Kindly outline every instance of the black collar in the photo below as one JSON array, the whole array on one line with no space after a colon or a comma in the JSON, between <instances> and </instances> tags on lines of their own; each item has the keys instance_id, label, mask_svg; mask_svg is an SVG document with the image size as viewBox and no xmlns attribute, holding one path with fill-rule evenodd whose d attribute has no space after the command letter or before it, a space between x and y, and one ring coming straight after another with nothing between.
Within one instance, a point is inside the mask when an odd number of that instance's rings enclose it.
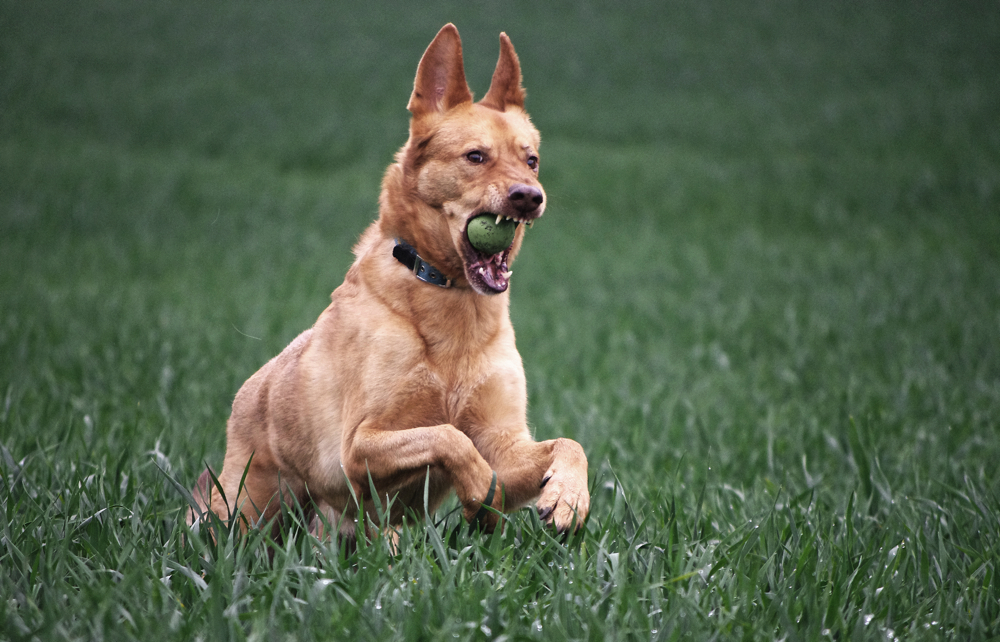
<instances>
[{"instance_id":1,"label":"black collar","mask_svg":"<svg viewBox=\"0 0 1000 642\"><path fill-rule=\"evenodd\" d=\"M393 257L409 269L419 280L445 288L451 287L452 283L442 272L421 258L417 253L414 247L401 239L396 238L392 253Z\"/></svg>"}]
</instances>

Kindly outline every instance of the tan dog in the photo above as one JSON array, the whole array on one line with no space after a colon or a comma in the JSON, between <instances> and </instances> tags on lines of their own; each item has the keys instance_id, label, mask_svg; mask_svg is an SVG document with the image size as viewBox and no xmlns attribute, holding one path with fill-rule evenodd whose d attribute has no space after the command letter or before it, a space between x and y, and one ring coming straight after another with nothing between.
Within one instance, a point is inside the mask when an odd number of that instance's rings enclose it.
<instances>
[{"instance_id":1,"label":"tan dog","mask_svg":"<svg viewBox=\"0 0 1000 642\"><path fill-rule=\"evenodd\" d=\"M483 502L500 511L512 512L536 498L539 515L561 532L581 525L589 510L586 456L578 443L564 438L535 443L526 424L526 383L509 316L509 267L523 240L526 225L518 225L512 245L488 257L474 249L465 234L469 220L486 212L530 224L544 212L544 193L537 179L539 136L525 112L519 60L506 34L500 36L501 52L489 91L475 104L465 79L459 33L450 23L437 34L420 61L408 108L412 115L409 139L387 171L382 184L379 218L364 232L355 248L356 260L316 323L250 378L237 393L227 428L227 451L219 481L229 505L204 471L194 493L201 507L225 519L236 509L254 525L275 515L281 501L293 500L318 508L343 535L356 537L357 497L372 507L370 478L383 505L394 496L389 523L400 524L407 509L423 514L425 483L432 512L454 488L468 519L494 529L498 515L482 509Z\"/></svg>"}]
</instances>

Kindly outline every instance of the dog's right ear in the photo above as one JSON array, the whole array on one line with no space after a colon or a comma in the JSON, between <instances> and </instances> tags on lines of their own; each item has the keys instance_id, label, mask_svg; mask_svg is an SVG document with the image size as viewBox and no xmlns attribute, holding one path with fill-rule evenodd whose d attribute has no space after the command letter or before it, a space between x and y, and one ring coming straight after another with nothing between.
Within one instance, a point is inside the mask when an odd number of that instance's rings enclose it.
<instances>
[{"instance_id":1,"label":"dog's right ear","mask_svg":"<svg viewBox=\"0 0 1000 642\"><path fill-rule=\"evenodd\" d=\"M466 81L462 56L461 42L457 28L449 22L440 30L423 55L418 67L413 92L407 107L415 118L428 113L444 111L463 103L472 101L472 95Z\"/></svg>"},{"instance_id":2,"label":"dog's right ear","mask_svg":"<svg viewBox=\"0 0 1000 642\"><path fill-rule=\"evenodd\" d=\"M519 61L509 37L504 33L500 33L500 55L489 90L479 103L483 105L499 111L505 111L507 106L524 107L525 91L521 85L522 79Z\"/></svg>"}]
</instances>

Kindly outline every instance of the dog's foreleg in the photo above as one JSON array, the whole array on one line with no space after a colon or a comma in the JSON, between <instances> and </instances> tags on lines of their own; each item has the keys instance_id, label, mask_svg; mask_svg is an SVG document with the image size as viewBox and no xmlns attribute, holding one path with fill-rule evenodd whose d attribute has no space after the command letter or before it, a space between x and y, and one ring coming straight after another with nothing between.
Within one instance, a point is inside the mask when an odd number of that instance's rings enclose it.
<instances>
[{"instance_id":1,"label":"dog's foreleg","mask_svg":"<svg viewBox=\"0 0 1000 642\"><path fill-rule=\"evenodd\" d=\"M380 495L392 495L403 487L418 482L426 473L428 466L440 470L446 474L462 505L465 518L469 521L479 518L483 526L491 531L498 521L496 514L479 512L483 502L487 497L493 478L493 471L468 437L450 424L397 430L381 429L373 425L361 424L351 438L343 442L342 459L348 478L359 496L370 496L369 477ZM490 505L498 510L502 509L502 495L497 489Z\"/></svg>"},{"instance_id":2,"label":"dog's foreleg","mask_svg":"<svg viewBox=\"0 0 1000 642\"><path fill-rule=\"evenodd\" d=\"M505 509L509 511L529 503L537 497L536 506L540 517L559 531L568 531L571 527L580 528L588 513L590 500L587 474L588 462L582 447L573 440L562 438L540 442L491 431L476 439L476 445L489 465L497 472L503 490Z\"/></svg>"}]
</instances>

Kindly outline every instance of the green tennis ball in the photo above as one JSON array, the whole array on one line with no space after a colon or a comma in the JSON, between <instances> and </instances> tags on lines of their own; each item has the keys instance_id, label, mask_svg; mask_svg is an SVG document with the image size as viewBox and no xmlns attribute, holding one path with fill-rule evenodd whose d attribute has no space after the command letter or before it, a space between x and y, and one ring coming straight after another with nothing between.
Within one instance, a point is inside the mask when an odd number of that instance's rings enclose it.
<instances>
[{"instance_id":1,"label":"green tennis ball","mask_svg":"<svg viewBox=\"0 0 1000 642\"><path fill-rule=\"evenodd\" d=\"M517 223L512 219L504 219L496 224L497 214L486 213L478 216L469 221L467 229L467 237L473 248L485 255L495 255L510 247L514 239Z\"/></svg>"}]
</instances>

